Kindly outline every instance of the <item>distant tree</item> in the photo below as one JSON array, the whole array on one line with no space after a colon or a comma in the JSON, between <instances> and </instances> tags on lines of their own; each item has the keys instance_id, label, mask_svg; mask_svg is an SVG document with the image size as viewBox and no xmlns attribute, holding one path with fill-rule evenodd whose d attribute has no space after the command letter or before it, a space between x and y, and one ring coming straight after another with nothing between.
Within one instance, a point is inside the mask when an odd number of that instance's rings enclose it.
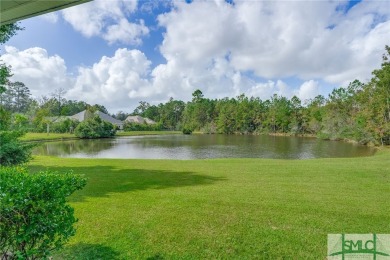
<instances>
[{"instance_id":1,"label":"distant tree","mask_svg":"<svg viewBox=\"0 0 390 260\"><path fill-rule=\"evenodd\" d=\"M3 64L0 64L0 93L4 93L6 90L6 86L5 86L8 82L8 78L11 77L11 72L10 67ZM1 29L1 25L0 27Z\"/></svg>"},{"instance_id":2,"label":"distant tree","mask_svg":"<svg viewBox=\"0 0 390 260\"><path fill-rule=\"evenodd\" d=\"M196 103L201 101L203 98L204 97L202 91L198 89L196 90L192 93L193 98L192 101L192 102Z\"/></svg>"},{"instance_id":3,"label":"distant tree","mask_svg":"<svg viewBox=\"0 0 390 260\"><path fill-rule=\"evenodd\" d=\"M162 122L163 126L165 129L178 130L179 123L181 120L183 112L185 107L185 103L182 101L175 100L171 97L168 102L164 104L160 104L159 108L160 116L160 121Z\"/></svg>"},{"instance_id":4,"label":"distant tree","mask_svg":"<svg viewBox=\"0 0 390 260\"><path fill-rule=\"evenodd\" d=\"M113 114L113 117L119 120L124 121L128 116L128 114L122 111L118 111L114 116Z\"/></svg>"},{"instance_id":5,"label":"distant tree","mask_svg":"<svg viewBox=\"0 0 390 260\"><path fill-rule=\"evenodd\" d=\"M14 95L13 90L9 88L9 82L7 82L7 84L2 87L0 94L0 105L5 109L11 112L12 112L13 108L13 99Z\"/></svg>"},{"instance_id":6,"label":"distant tree","mask_svg":"<svg viewBox=\"0 0 390 260\"><path fill-rule=\"evenodd\" d=\"M291 106L292 115L290 128L293 133L301 133L302 131L302 126L303 122L302 113L303 108L301 102L301 101L298 97L294 95L290 100Z\"/></svg>"},{"instance_id":7,"label":"distant tree","mask_svg":"<svg viewBox=\"0 0 390 260\"><path fill-rule=\"evenodd\" d=\"M208 126L212 123L216 116L215 111L215 102L212 100L204 98L202 91L198 89L192 93L193 99L192 97L192 102L188 102L183 112L183 120L182 124L184 128L192 130L198 130L203 129Z\"/></svg>"},{"instance_id":8,"label":"distant tree","mask_svg":"<svg viewBox=\"0 0 390 260\"><path fill-rule=\"evenodd\" d=\"M152 105L150 106L140 115L146 118L148 118L154 120L156 122L160 122L161 116L160 112L159 107L155 106L156 105Z\"/></svg>"},{"instance_id":9,"label":"distant tree","mask_svg":"<svg viewBox=\"0 0 390 260\"><path fill-rule=\"evenodd\" d=\"M303 128L305 133L314 134L316 134L320 132L322 128L322 124L323 118L325 114L325 107L326 100L324 96L320 95L319 95L312 99L308 100L307 106L305 110L303 112Z\"/></svg>"},{"instance_id":10,"label":"distant tree","mask_svg":"<svg viewBox=\"0 0 390 260\"><path fill-rule=\"evenodd\" d=\"M65 100L65 101L62 106L61 113L62 116L71 116L83 111L87 108L88 104L87 103L83 101L71 100Z\"/></svg>"},{"instance_id":11,"label":"distant tree","mask_svg":"<svg viewBox=\"0 0 390 260\"><path fill-rule=\"evenodd\" d=\"M289 100L286 98L282 96L277 96L275 93L271 98L269 108L268 118L268 122L269 130L273 132L288 132L290 131L289 127L290 123L291 108L291 104Z\"/></svg>"},{"instance_id":12,"label":"distant tree","mask_svg":"<svg viewBox=\"0 0 390 260\"><path fill-rule=\"evenodd\" d=\"M62 107L66 100L64 97L67 91L66 90L62 88L58 88L50 95L57 101L56 104L57 105L55 115L57 116L61 116Z\"/></svg>"},{"instance_id":13,"label":"distant tree","mask_svg":"<svg viewBox=\"0 0 390 260\"><path fill-rule=\"evenodd\" d=\"M221 133L228 134L232 134L236 132L237 128L237 118L236 114L237 110L236 108L237 102L234 98L230 99L228 98L224 98L217 103L216 109L218 112L218 117L216 121L217 127L218 132Z\"/></svg>"},{"instance_id":14,"label":"distant tree","mask_svg":"<svg viewBox=\"0 0 390 260\"><path fill-rule=\"evenodd\" d=\"M29 89L24 83L20 82L10 82L8 85L8 89L5 93L9 96L7 99L9 103L8 106L10 111L19 113L23 113L27 112L28 107L31 101L31 94Z\"/></svg>"},{"instance_id":15,"label":"distant tree","mask_svg":"<svg viewBox=\"0 0 390 260\"><path fill-rule=\"evenodd\" d=\"M142 115L149 107L150 109L150 104L148 102L144 101L140 101L138 106L137 107L133 112L132 114L135 115Z\"/></svg>"},{"instance_id":16,"label":"distant tree","mask_svg":"<svg viewBox=\"0 0 390 260\"><path fill-rule=\"evenodd\" d=\"M96 104L91 107L94 109L96 110L94 111L99 111L105 113L105 114L109 114L108 110L102 105Z\"/></svg>"}]
</instances>

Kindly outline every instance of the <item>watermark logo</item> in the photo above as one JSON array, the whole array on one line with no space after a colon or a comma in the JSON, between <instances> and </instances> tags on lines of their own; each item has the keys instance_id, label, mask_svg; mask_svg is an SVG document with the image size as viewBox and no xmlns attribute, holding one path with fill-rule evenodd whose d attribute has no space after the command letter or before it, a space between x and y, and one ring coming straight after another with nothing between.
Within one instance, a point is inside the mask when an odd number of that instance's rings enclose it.
<instances>
[{"instance_id":1,"label":"watermark logo","mask_svg":"<svg viewBox=\"0 0 390 260\"><path fill-rule=\"evenodd\" d=\"M390 234L328 234L328 260L348 260L357 259L361 260L365 259L370 260L390 260Z\"/></svg>"}]
</instances>

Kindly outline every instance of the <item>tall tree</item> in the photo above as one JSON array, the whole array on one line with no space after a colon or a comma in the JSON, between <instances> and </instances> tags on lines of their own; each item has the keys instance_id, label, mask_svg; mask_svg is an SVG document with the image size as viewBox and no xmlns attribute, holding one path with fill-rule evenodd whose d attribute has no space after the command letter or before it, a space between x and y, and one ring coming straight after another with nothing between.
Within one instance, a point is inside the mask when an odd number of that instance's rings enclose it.
<instances>
[{"instance_id":1,"label":"tall tree","mask_svg":"<svg viewBox=\"0 0 390 260\"><path fill-rule=\"evenodd\" d=\"M368 83L364 93L368 96L368 104L365 108L365 111L368 115L367 130L373 133L376 139L383 145L390 144L390 46L385 47L386 52L383 56L383 61L381 65L381 68L373 71L373 76L372 80Z\"/></svg>"},{"instance_id":2,"label":"tall tree","mask_svg":"<svg viewBox=\"0 0 390 260\"><path fill-rule=\"evenodd\" d=\"M0 45L2 45L6 42L19 31L25 29L21 27L20 27L18 23L11 23L9 24L1 25L0 28ZM6 90L4 85L8 82L8 79L11 75L11 69L10 67L0 63L0 94L4 92Z\"/></svg>"},{"instance_id":3,"label":"tall tree","mask_svg":"<svg viewBox=\"0 0 390 260\"><path fill-rule=\"evenodd\" d=\"M12 94L12 112L24 113L27 111L29 104L31 101L31 94L29 89L24 83L20 82L12 82L14 83L9 83L9 89Z\"/></svg>"},{"instance_id":4,"label":"tall tree","mask_svg":"<svg viewBox=\"0 0 390 260\"><path fill-rule=\"evenodd\" d=\"M133 112L134 115L142 115L150 106L151 105L147 102L145 101L141 101L140 100L139 105Z\"/></svg>"},{"instance_id":5,"label":"tall tree","mask_svg":"<svg viewBox=\"0 0 390 260\"><path fill-rule=\"evenodd\" d=\"M106 109L104 105L96 104L92 106L95 110L97 110L106 114L109 114L108 110Z\"/></svg>"},{"instance_id":6,"label":"tall tree","mask_svg":"<svg viewBox=\"0 0 390 260\"><path fill-rule=\"evenodd\" d=\"M61 112L63 104L67 101L66 100L64 97L66 93L66 90L62 88L57 88L52 94L51 92L51 96L57 101L57 106L55 115L57 116L61 116Z\"/></svg>"},{"instance_id":7,"label":"tall tree","mask_svg":"<svg viewBox=\"0 0 390 260\"><path fill-rule=\"evenodd\" d=\"M203 98L203 94L201 90L197 89L198 90L195 90L192 94L193 97L192 102L196 103L200 102Z\"/></svg>"},{"instance_id":8,"label":"tall tree","mask_svg":"<svg viewBox=\"0 0 390 260\"><path fill-rule=\"evenodd\" d=\"M298 97L294 95L291 99L290 101L291 105L291 109L292 115L290 128L292 132L297 133L301 133L302 131L302 126L303 122L302 113L303 108L301 102L301 101Z\"/></svg>"},{"instance_id":9,"label":"tall tree","mask_svg":"<svg viewBox=\"0 0 390 260\"><path fill-rule=\"evenodd\" d=\"M11 165L23 163L28 161L31 157L31 153L32 145L30 144L21 143L19 139L24 133L23 131L16 131L11 129L10 120L10 112L6 110L2 104L0 104L0 165ZM8 40L19 30L21 29L17 24L1 25L0 28L0 44L4 44ZM6 89L5 89L4 85L8 83L11 75L10 68L4 65L5 64L0 64L0 94L4 93Z\"/></svg>"}]
</instances>

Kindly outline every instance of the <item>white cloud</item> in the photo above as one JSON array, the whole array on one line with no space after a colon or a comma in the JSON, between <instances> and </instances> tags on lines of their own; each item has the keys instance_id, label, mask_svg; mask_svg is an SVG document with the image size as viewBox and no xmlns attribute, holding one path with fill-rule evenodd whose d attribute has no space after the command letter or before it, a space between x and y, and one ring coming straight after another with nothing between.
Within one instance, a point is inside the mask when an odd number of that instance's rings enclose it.
<instances>
[{"instance_id":1,"label":"white cloud","mask_svg":"<svg viewBox=\"0 0 390 260\"><path fill-rule=\"evenodd\" d=\"M115 110L124 109L127 107L133 107L130 99L143 97L145 91L150 88L149 82L147 76L149 72L150 62L143 53L137 50L118 49L113 57L104 57L98 62L94 64L91 68L81 67L75 85L67 94L68 98L75 99L80 99L92 104L98 103Z\"/></svg>"},{"instance_id":2,"label":"white cloud","mask_svg":"<svg viewBox=\"0 0 390 260\"><path fill-rule=\"evenodd\" d=\"M38 16L38 17L51 23L56 23L58 21L59 17L58 12L52 12L50 13L45 14Z\"/></svg>"},{"instance_id":3,"label":"white cloud","mask_svg":"<svg viewBox=\"0 0 390 260\"><path fill-rule=\"evenodd\" d=\"M144 21L140 19L139 23L127 21L127 16L132 13L137 9L137 0L119 0L115 1L99 0L95 0L91 2L63 10L62 12L64 20L70 23L76 31L78 31L87 37L99 36L106 40L111 44L116 42L136 45L142 42L141 38L149 33L149 29L144 25Z\"/></svg>"},{"instance_id":4,"label":"white cloud","mask_svg":"<svg viewBox=\"0 0 390 260\"><path fill-rule=\"evenodd\" d=\"M277 94L279 96L284 96L290 98L292 94L291 90L286 83L281 80L273 81L270 80L264 83L258 83L253 86L249 89L248 94L250 96L259 97L264 100L269 99L273 94Z\"/></svg>"},{"instance_id":5,"label":"white cloud","mask_svg":"<svg viewBox=\"0 0 390 260\"><path fill-rule=\"evenodd\" d=\"M303 83L297 91L295 91L296 96L301 99L302 102L313 98L319 95L319 84L317 81L311 80Z\"/></svg>"},{"instance_id":6,"label":"white cloud","mask_svg":"<svg viewBox=\"0 0 390 260\"><path fill-rule=\"evenodd\" d=\"M5 46L5 53L1 56L1 60L12 67L12 71L13 75L11 79L13 81L20 81L26 84L29 88L32 94L36 97L43 95L48 95L58 88L62 88L66 89L73 85L73 79L67 75L67 69L64 60L57 55L50 56L45 49L36 47L27 49L22 51L10 46Z\"/></svg>"},{"instance_id":7,"label":"white cloud","mask_svg":"<svg viewBox=\"0 0 390 260\"><path fill-rule=\"evenodd\" d=\"M169 64L178 64L182 67L201 67L206 68L213 59L229 55L229 65L233 70L241 72L252 71L259 77L273 79L278 78L297 77L303 80L322 79L330 83L337 84L348 82L356 78L363 80L369 78L372 70L380 65L381 55L388 40L390 29L390 1L364 1L357 4L345 14L338 1L236 1L234 5L219 1L195 1L190 4L175 1L175 7L171 12L158 16L159 24L167 29L160 49Z\"/></svg>"},{"instance_id":8,"label":"white cloud","mask_svg":"<svg viewBox=\"0 0 390 260\"><path fill-rule=\"evenodd\" d=\"M152 103L165 102L171 97L183 100L189 100L194 89L201 89L207 97L219 98L237 96L242 93L264 99L268 99L274 94L290 97L294 94L298 95L302 100L313 97L318 93L318 81L308 81L303 83L300 89L294 90L286 83L281 80L260 83L232 68L226 58L215 58L204 70L202 66L181 68L181 64L171 62L157 66L154 70L150 69L151 63L140 50L117 49L113 57L103 57L91 67L80 67L77 75L73 76L67 74L67 69L64 60L56 55L50 56L44 48L32 48L22 51L10 46L5 46L5 54L1 57L7 65L12 65L13 81L22 81L27 85L35 96L48 95L58 88L63 88L68 90L66 98L86 101L91 104L102 104L112 111L124 110L131 112L141 99Z\"/></svg>"},{"instance_id":9,"label":"white cloud","mask_svg":"<svg viewBox=\"0 0 390 260\"><path fill-rule=\"evenodd\" d=\"M141 19L140 24L136 24L128 22L129 21L125 19L121 19L118 24L111 25L107 27L107 32L102 37L111 44L117 42L130 43L128 44L138 45L142 43L140 36L148 34L149 30Z\"/></svg>"}]
</instances>

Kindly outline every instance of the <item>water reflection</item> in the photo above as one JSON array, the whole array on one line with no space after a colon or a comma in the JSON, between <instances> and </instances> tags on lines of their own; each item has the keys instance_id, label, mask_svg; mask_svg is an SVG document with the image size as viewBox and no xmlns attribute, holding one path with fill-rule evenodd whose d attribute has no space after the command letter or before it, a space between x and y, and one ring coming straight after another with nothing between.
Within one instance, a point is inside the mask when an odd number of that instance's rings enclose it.
<instances>
[{"instance_id":1,"label":"water reflection","mask_svg":"<svg viewBox=\"0 0 390 260\"><path fill-rule=\"evenodd\" d=\"M312 138L267 136L210 135L166 135L164 136L155 136L123 137L112 139L86 140L77 140L46 143L34 150L34 155L47 155L63 157L84 158L123 158L158 159L195 159L218 158L266 158L289 159L301 159L331 157L346 157L367 156L376 153L374 148L341 142L320 140Z\"/></svg>"},{"instance_id":2,"label":"water reflection","mask_svg":"<svg viewBox=\"0 0 390 260\"><path fill-rule=\"evenodd\" d=\"M53 142L45 143L41 145L34 149L33 154L36 155L46 155L64 157L78 157L73 155L81 154L80 155L84 154L88 154L92 157L99 154L102 150L108 150L114 146L113 140L68 140L70 141Z\"/></svg>"}]
</instances>

